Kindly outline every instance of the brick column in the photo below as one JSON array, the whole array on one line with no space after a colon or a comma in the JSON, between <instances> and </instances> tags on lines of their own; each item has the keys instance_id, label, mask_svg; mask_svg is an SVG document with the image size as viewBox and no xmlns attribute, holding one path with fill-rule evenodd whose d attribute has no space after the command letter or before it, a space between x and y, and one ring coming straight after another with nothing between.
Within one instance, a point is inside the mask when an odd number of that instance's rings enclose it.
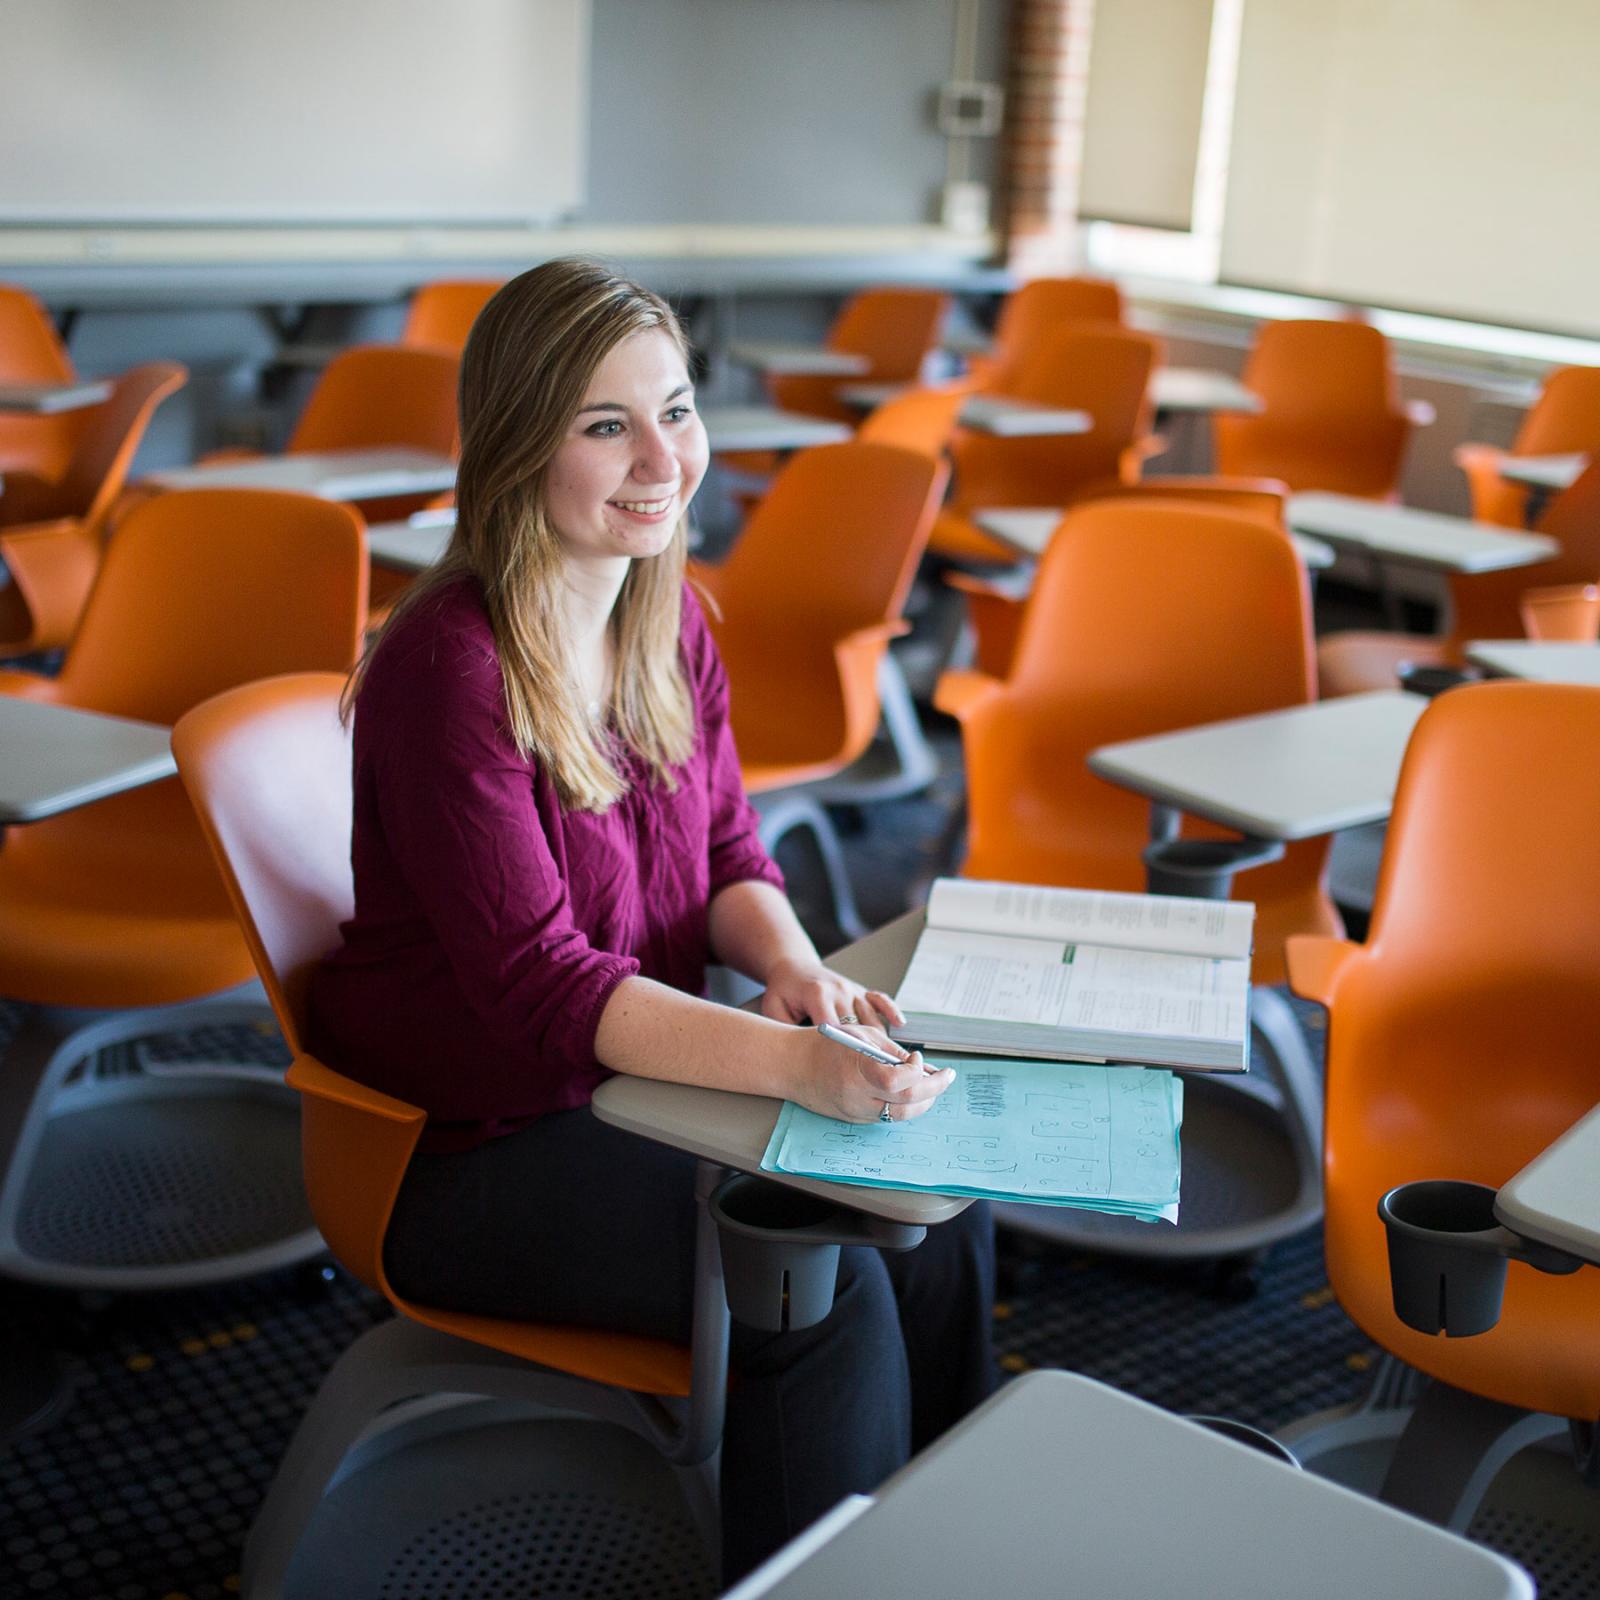
<instances>
[{"instance_id":1,"label":"brick column","mask_svg":"<svg viewBox=\"0 0 1600 1600\"><path fill-rule=\"evenodd\" d=\"M1002 187L1007 263L1023 277L1075 271L1078 259L1076 207L1087 84L1088 51L1094 0L1013 0Z\"/></svg>"}]
</instances>

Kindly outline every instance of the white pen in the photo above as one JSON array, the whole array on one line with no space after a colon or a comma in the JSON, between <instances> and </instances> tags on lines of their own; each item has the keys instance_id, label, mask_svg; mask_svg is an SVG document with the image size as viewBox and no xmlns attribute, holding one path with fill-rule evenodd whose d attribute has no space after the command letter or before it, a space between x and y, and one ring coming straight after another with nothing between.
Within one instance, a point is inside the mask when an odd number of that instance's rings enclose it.
<instances>
[{"instance_id":1,"label":"white pen","mask_svg":"<svg viewBox=\"0 0 1600 1600\"><path fill-rule=\"evenodd\" d=\"M817 1031L826 1038L857 1053L882 1064L897 1065L904 1064L905 1058L892 1055L877 1045L853 1035L830 1023L824 1022L816 1024ZM925 1075L936 1075L944 1069L928 1065L925 1060L923 1064Z\"/></svg>"}]
</instances>

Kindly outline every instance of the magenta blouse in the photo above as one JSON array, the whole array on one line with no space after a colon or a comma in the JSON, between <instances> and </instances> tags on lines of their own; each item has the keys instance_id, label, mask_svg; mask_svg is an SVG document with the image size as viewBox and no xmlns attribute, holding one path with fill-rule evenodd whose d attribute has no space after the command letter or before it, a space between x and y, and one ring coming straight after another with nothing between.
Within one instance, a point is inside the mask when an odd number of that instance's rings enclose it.
<instances>
[{"instance_id":1,"label":"magenta blouse","mask_svg":"<svg viewBox=\"0 0 1600 1600\"><path fill-rule=\"evenodd\" d=\"M727 679L697 600L685 588L679 649L697 713L697 742L671 793L625 748L614 752L629 791L605 814L564 811L538 761L521 757L506 730L503 681L478 583L466 578L404 617L384 639L362 685L354 722L354 918L342 925L343 943L312 974L310 1048L335 1069L428 1111L423 1150L464 1149L514 1129L543 1113L583 1105L609 1072L594 1057L594 1040L603 1006L620 981L636 973L698 995L708 967L708 904L723 887L752 878L782 887L782 877L758 839L756 816L744 794L729 724Z\"/></svg>"}]
</instances>

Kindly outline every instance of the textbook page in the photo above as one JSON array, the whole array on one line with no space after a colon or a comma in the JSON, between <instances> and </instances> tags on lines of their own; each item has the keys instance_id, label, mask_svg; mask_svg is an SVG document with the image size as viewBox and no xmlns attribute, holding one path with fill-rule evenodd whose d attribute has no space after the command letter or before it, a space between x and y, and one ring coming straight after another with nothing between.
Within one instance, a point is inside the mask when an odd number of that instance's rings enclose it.
<instances>
[{"instance_id":1,"label":"textbook page","mask_svg":"<svg viewBox=\"0 0 1600 1600\"><path fill-rule=\"evenodd\" d=\"M1189 956L979 934L929 926L923 932L895 1001L907 1015L950 1017L1069 1030L1185 1039L1241 1041L1248 1026L1249 965L1241 960L1207 960Z\"/></svg>"},{"instance_id":2,"label":"textbook page","mask_svg":"<svg viewBox=\"0 0 1600 1600\"><path fill-rule=\"evenodd\" d=\"M1247 958L1251 953L1254 906L1250 903L941 878L933 886L925 915L928 927L955 928L973 932L1167 952L1222 958Z\"/></svg>"}]
</instances>

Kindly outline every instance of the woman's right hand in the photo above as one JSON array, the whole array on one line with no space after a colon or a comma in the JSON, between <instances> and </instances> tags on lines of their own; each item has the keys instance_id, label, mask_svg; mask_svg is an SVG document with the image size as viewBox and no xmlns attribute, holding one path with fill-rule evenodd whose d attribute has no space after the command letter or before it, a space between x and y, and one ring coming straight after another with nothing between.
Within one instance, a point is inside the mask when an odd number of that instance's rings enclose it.
<instances>
[{"instance_id":1,"label":"woman's right hand","mask_svg":"<svg viewBox=\"0 0 1600 1600\"><path fill-rule=\"evenodd\" d=\"M794 1029L792 1081L786 1091L789 1099L825 1117L856 1123L878 1121L887 1104L892 1122L909 1121L926 1113L937 1098L956 1080L954 1071L947 1068L933 1073L926 1070L920 1052L906 1052L878 1028L859 1026L845 1030L904 1059L893 1065L877 1062L831 1041L811 1027Z\"/></svg>"}]
</instances>

